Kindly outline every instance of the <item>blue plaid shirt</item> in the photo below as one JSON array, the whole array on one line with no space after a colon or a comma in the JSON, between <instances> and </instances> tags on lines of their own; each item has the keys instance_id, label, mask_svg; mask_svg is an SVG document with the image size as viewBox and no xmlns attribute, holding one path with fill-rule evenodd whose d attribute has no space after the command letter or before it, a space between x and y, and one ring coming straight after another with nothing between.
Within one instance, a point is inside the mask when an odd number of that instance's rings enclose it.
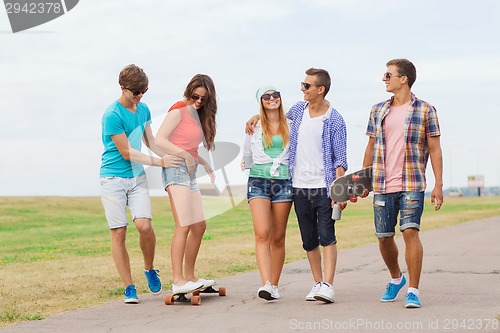
<instances>
[{"instance_id":1,"label":"blue plaid shirt","mask_svg":"<svg viewBox=\"0 0 500 333\"><path fill-rule=\"evenodd\" d=\"M322 143L323 157L323 162L325 177L325 186L327 190L327 196L329 196L329 190L330 184L336 179L336 168L341 166L346 170L348 169L347 158L347 134L345 122L342 117L334 108L330 108L331 113L329 118L323 121ZM308 101L299 101L292 106L286 115L292 122L290 136L290 150L289 163L290 175L293 175L293 171L294 167L297 148L299 130L304 112L308 105Z\"/></svg>"}]
</instances>

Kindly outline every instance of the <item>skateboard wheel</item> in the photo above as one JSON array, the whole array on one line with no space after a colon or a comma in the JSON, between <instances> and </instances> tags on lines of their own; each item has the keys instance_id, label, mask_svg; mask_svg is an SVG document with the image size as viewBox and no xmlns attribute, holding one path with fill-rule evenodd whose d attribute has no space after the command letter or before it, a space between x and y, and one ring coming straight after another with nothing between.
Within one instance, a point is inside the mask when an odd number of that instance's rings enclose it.
<instances>
[{"instance_id":1,"label":"skateboard wheel","mask_svg":"<svg viewBox=\"0 0 500 333\"><path fill-rule=\"evenodd\" d=\"M358 175L353 175L352 178L353 181L356 182L360 180L360 176Z\"/></svg>"},{"instance_id":2,"label":"skateboard wheel","mask_svg":"<svg viewBox=\"0 0 500 333\"><path fill-rule=\"evenodd\" d=\"M200 295L200 291L198 289L196 292L195 290L192 294L192 296L196 296Z\"/></svg>"},{"instance_id":3,"label":"skateboard wheel","mask_svg":"<svg viewBox=\"0 0 500 333\"><path fill-rule=\"evenodd\" d=\"M355 196L351 196L350 198L350 202L355 203L357 202L357 197Z\"/></svg>"},{"instance_id":4,"label":"skateboard wheel","mask_svg":"<svg viewBox=\"0 0 500 333\"><path fill-rule=\"evenodd\" d=\"M219 296L226 296L226 288L224 287L220 287L219 290Z\"/></svg>"},{"instance_id":5,"label":"skateboard wheel","mask_svg":"<svg viewBox=\"0 0 500 333\"><path fill-rule=\"evenodd\" d=\"M192 296L191 300L191 304L194 305L200 305L201 303L201 297L199 296Z\"/></svg>"},{"instance_id":6,"label":"skateboard wheel","mask_svg":"<svg viewBox=\"0 0 500 333\"><path fill-rule=\"evenodd\" d=\"M167 295L166 297L165 295L164 302L166 305L170 305L174 304L174 295Z\"/></svg>"}]
</instances>

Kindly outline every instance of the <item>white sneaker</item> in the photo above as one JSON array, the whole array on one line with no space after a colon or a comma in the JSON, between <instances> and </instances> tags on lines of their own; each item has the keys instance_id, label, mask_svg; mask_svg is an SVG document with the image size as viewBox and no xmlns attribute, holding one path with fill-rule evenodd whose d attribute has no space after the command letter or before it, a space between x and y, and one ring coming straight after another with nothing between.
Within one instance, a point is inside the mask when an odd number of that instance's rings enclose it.
<instances>
[{"instance_id":1,"label":"white sneaker","mask_svg":"<svg viewBox=\"0 0 500 333\"><path fill-rule=\"evenodd\" d=\"M272 285L273 290L272 291L272 295L273 299L280 299L280 295L279 293L278 286Z\"/></svg>"},{"instance_id":2,"label":"white sneaker","mask_svg":"<svg viewBox=\"0 0 500 333\"><path fill-rule=\"evenodd\" d=\"M204 288L202 283L189 281L186 284L179 286L172 284L172 292L174 295L179 294L185 294L193 292Z\"/></svg>"},{"instance_id":3,"label":"white sneaker","mask_svg":"<svg viewBox=\"0 0 500 333\"><path fill-rule=\"evenodd\" d=\"M306 299L308 301L314 301L316 300L315 297L314 297L321 287L321 282L317 282L312 288L310 292L307 294Z\"/></svg>"},{"instance_id":4,"label":"white sneaker","mask_svg":"<svg viewBox=\"0 0 500 333\"><path fill-rule=\"evenodd\" d=\"M262 287L258 289L258 295L259 297L267 300L271 300L275 299L273 296L273 291L274 291L273 287L268 280L265 285Z\"/></svg>"},{"instance_id":5,"label":"white sneaker","mask_svg":"<svg viewBox=\"0 0 500 333\"><path fill-rule=\"evenodd\" d=\"M334 293L333 286L330 285L324 282L322 282L320 288L314 297L317 300L324 301L322 302L328 303L332 303L335 301L335 297Z\"/></svg>"},{"instance_id":6,"label":"white sneaker","mask_svg":"<svg viewBox=\"0 0 500 333\"><path fill-rule=\"evenodd\" d=\"M203 289L214 286L216 283L216 281L214 280L209 280L201 278L200 278L194 283L202 283L203 285Z\"/></svg>"}]
</instances>

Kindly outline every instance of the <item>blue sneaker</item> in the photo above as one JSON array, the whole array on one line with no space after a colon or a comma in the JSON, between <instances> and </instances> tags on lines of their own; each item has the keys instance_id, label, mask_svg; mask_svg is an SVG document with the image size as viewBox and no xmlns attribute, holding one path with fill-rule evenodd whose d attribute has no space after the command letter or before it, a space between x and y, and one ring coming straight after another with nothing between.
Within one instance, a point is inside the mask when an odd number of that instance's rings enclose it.
<instances>
[{"instance_id":1,"label":"blue sneaker","mask_svg":"<svg viewBox=\"0 0 500 333\"><path fill-rule=\"evenodd\" d=\"M408 292L406 296L406 300L405 307L408 308L417 308L421 307L421 304L417 295L411 292Z\"/></svg>"},{"instance_id":2,"label":"blue sneaker","mask_svg":"<svg viewBox=\"0 0 500 333\"><path fill-rule=\"evenodd\" d=\"M124 302L126 303L135 304L139 303L135 286L133 284L128 286L126 286L124 294L125 292Z\"/></svg>"},{"instance_id":3,"label":"blue sneaker","mask_svg":"<svg viewBox=\"0 0 500 333\"><path fill-rule=\"evenodd\" d=\"M153 294L158 294L162 291L162 286L161 282L159 278L159 270L152 269L150 270L145 270L144 273L147 279L149 291Z\"/></svg>"},{"instance_id":4,"label":"blue sneaker","mask_svg":"<svg viewBox=\"0 0 500 333\"><path fill-rule=\"evenodd\" d=\"M385 302L389 302L394 301L397 297L399 293L402 288L406 283L406 279L403 274L401 283L397 285L392 283L388 283L385 292L380 299L380 301Z\"/></svg>"}]
</instances>

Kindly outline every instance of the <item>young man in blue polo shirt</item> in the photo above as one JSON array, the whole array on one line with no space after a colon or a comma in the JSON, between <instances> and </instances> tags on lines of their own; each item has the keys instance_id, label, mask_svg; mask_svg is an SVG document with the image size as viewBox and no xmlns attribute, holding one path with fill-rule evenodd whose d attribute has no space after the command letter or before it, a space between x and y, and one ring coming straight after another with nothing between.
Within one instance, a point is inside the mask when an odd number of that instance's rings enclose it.
<instances>
[{"instance_id":1,"label":"young man in blue polo shirt","mask_svg":"<svg viewBox=\"0 0 500 333\"><path fill-rule=\"evenodd\" d=\"M158 271L154 269L153 262L155 253L156 239L152 223L151 205L148 185L143 165L156 166L174 166L179 165L181 160L175 156L167 155L160 149L154 145L154 137L150 126L151 118L149 107L140 101L148 89L148 78L142 69L134 65L128 65L119 73L119 82L122 93L120 97L107 108L102 119L102 140L104 147L100 171L101 197L109 227L111 231L112 254L116 267L125 287L125 303L138 303L137 293L132 278L129 257L125 242L128 223L125 208L129 207L134 223L140 235L140 245L143 255L145 273L151 293L156 294L160 293L162 286L158 275ZM149 156L141 152L141 141L156 154L162 158Z\"/></svg>"}]
</instances>

